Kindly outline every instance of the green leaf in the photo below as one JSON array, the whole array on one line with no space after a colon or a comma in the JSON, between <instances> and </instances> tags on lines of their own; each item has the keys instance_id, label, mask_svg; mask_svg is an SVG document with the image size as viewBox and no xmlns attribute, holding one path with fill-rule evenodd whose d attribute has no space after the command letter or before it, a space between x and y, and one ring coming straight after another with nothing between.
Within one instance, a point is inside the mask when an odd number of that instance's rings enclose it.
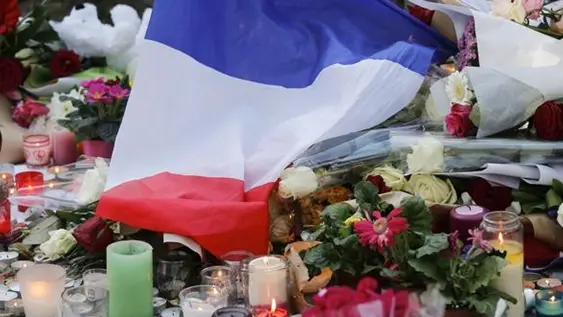
<instances>
[{"instance_id":1,"label":"green leaf","mask_svg":"<svg viewBox=\"0 0 563 317\"><path fill-rule=\"evenodd\" d=\"M426 204L422 198L417 196L412 196L402 201L401 204L402 212L400 216L406 218L408 222L410 231L418 232L420 233L427 234L431 232L432 216Z\"/></svg>"},{"instance_id":2,"label":"green leaf","mask_svg":"<svg viewBox=\"0 0 563 317\"><path fill-rule=\"evenodd\" d=\"M416 271L421 273L428 278L442 285L446 284L446 279L441 273L437 265L434 257L427 256L422 258L410 259L407 261L410 267L411 267Z\"/></svg>"},{"instance_id":3,"label":"green leaf","mask_svg":"<svg viewBox=\"0 0 563 317\"><path fill-rule=\"evenodd\" d=\"M522 203L531 203L531 202L535 203L543 200L543 194L542 196L538 196L529 192L524 191L520 190L512 190L512 195L514 200L519 202Z\"/></svg>"},{"instance_id":4,"label":"green leaf","mask_svg":"<svg viewBox=\"0 0 563 317\"><path fill-rule=\"evenodd\" d=\"M469 304L470 308L474 309L478 313L484 316L494 316L498 300L498 297L488 297L480 299L475 295L471 295L465 299Z\"/></svg>"},{"instance_id":5,"label":"green leaf","mask_svg":"<svg viewBox=\"0 0 563 317\"><path fill-rule=\"evenodd\" d=\"M370 212L374 210L379 209L379 203L382 201L378 194L378 189L371 182L365 181L360 181L355 185L354 190L354 195L357 202L361 209L366 210Z\"/></svg>"},{"instance_id":6,"label":"green leaf","mask_svg":"<svg viewBox=\"0 0 563 317\"><path fill-rule=\"evenodd\" d=\"M416 250L416 257L419 258L429 255L433 255L438 253L448 248L449 247L448 234L442 233L437 234L433 234L425 237L425 242L423 246Z\"/></svg>"},{"instance_id":7,"label":"green leaf","mask_svg":"<svg viewBox=\"0 0 563 317\"><path fill-rule=\"evenodd\" d=\"M110 142L115 142L120 126L120 122L115 122L105 121L100 123L97 129L98 134L103 141Z\"/></svg>"},{"instance_id":8,"label":"green leaf","mask_svg":"<svg viewBox=\"0 0 563 317\"><path fill-rule=\"evenodd\" d=\"M547 208L545 201L541 201L543 202L529 203L523 204L521 205L522 209L523 214L527 214L535 212L545 211Z\"/></svg>"},{"instance_id":9,"label":"green leaf","mask_svg":"<svg viewBox=\"0 0 563 317\"><path fill-rule=\"evenodd\" d=\"M345 220L349 218L353 211L353 208L349 204L343 203L338 203L336 204L330 205L325 208L321 214L324 220L327 225L332 225L336 224L340 226Z\"/></svg>"},{"instance_id":10,"label":"green leaf","mask_svg":"<svg viewBox=\"0 0 563 317\"><path fill-rule=\"evenodd\" d=\"M305 232L304 230L302 234L302 239L305 241L318 241L321 236L324 235L326 228L327 227L323 224L321 224L321 226L315 231L305 236L304 234Z\"/></svg>"},{"instance_id":11,"label":"green leaf","mask_svg":"<svg viewBox=\"0 0 563 317\"><path fill-rule=\"evenodd\" d=\"M560 195L557 194L553 188L546 193L545 198L546 205L547 209L549 209L557 207L563 203L563 200Z\"/></svg>"},{"instance_id":12,"label":"green leaf","mask_svg":"<svg viewBox=\"0 0 563 317\"><path fill-rule=\"evenodd\" d=\"M359 245L359 239L357 235L353 234L354 235L350 235L345 238L341 239L340 238L336 238L333 240L335 245L340 246L345 248L349 248L351 249L358 245Z\"/></svg>"},{"instance_id":13,"label":"green leaf","mask_svg":"<svg viewBox=\"0 0 563 317\"><path fill-rule=\"evenodd\" d=\"M93 67L81 72L73 75L72 77L84 80L96 79L101 77L107 80L114 79L117 77L121 77L124 75L108 67Z\"/></svg>"},{"instance_id":14,"label":"green leaf","mask_svg":"<svg viewBox=\"0 0 563 317\"><path fill-rule=\"evenodd\" d=\"M53 77L49 69L47 67L36 65L31 68L31 71L24 83L24 87L29 88L36 88L40 87L56 82Z\"/></svg>"},{"instance_id":15,"label":"green leaf","mask_svg":"<svg viewBox=\"0 0 563 317\"><path fill-rule=\"evenodd\" d=\"M472 282L470 287L468 291L472 293L476 292L479 288L489 286L492 280L499 277L501 270L507 265L507 261L499 257L495 256L488 256L482 260L476 268L475 278L469 282Z\"/></svg>"},{"instance_id":16,"label":"green leaf","mask_svg":"<svg viewBox=\"0 0 563 317\"><path fill-rule=\"evenodd\" d=\"M560 181L556 179L553 179L552 184L552 188L555 192L555 193L561 197L563 197L563 182Z\"/></svg>"},{"instance_id":17,"label":"green leaf","mask_svg":"<svg viewBox=\"0 0 563 317\"><path fill-rule=\"evenodd\" d=\"M379 266L368 265L364 265L361 273L362 277L364 275L370 274L369 273L380 268Z\"/></svg>"},{"instance_id":18,"label":"green leaf","mask_svg":"<svg viewBox=\"0 0 563 317\"><path fill-rule=\"evenodd\" d=\"M332 243L323 243L307 250L307 251L303 259L304 263L306 264L315 266L319 268L330 268L334 271L340 269L340 257L337 251Z\"/></svg>"}]
</instances>

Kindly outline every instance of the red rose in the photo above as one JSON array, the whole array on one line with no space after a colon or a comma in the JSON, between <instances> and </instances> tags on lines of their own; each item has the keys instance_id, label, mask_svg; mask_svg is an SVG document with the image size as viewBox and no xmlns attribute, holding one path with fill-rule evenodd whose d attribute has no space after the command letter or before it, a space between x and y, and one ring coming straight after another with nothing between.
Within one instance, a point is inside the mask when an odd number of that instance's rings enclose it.
<instances>
[{"instance_id":1,"label":"red rose","mask_svg":"<svg viewBox=\"0 0 563 317\"><path fill-rule=\"evenodd\" d=\"M109 244L113 243L113 233L105 221L98 217L94 217L87 220L76 228L73 233L73 235L77 241L77 244L81 246L91 254L103 252Z\"/></svg>"},{"instance_id":2,"label":"red rose","mask_svg":"<svg viewBox=\"0 0 563 317\"><path fill-rule=\"evenodd\" d=\"M52 75L57 78L69 76L79 72L82 67L81 63L80 58L77 54L71 51L67 50L59 50L53 57L50 63L50 70Z\"/></svg>"},{"instance_id":3,"label":"red rose","mask_svg":"<svg viewBox=\"0 0 563 317\"><path fill-rule=\"evenodd\" d=\"M44 104L29 98L24 101L21 101L15 108L12 114L12 120L25 129L29 127L35 118L48 114L49 108Z\"/></svg>"},{"instance_id":4,"label":"red rose","mask_svg":"<svg viewBox=\"0 0 563 317\"><path fill-rule=\"evenodd\" d=\"M0 56L0 94L11 92L18 89L18 88L24 81L24 70L23 66L19 60L10 57Z\"/></svg>"},{"instance_id":5,"label":"red rose","mask_svg":"<svg viewBox=\"0 0 563 317\"><path fill-rule=\"evenodd\" d=\"M15 28L18 22L21 12L18 6L17 0L0 0L0 35L3 35Z\"/></svg>"},{"instance_id":6,"label":"red rose","mask_svg":"<svg viewBox=\"0 0 563 317\"><path fill-rule=\"evenodd\" d=\"M513 202L512 191L510 188L502 186L493 186L486 180L479 178L471 180L469 188L469 193L476 204L492 211L497 211L504 210Z\"/></svg>"},{"instance_id":7,"label":"red rose","mask_svg":"<svg viewBox=\"0 0 563 317\"><path fill-rule=\"evenodd\" d=\"M378 193L380 194L388 192L390 192L392 189L387 186L386 185L382 176L378 175L368 175L366 179L367 181L371 182L374 186L378 188Z\"/></svg>"},{"instance_id":8,"label":"red rose","mask_svg":"<svg viewBox=\"0 0 563 317\"><path fill-rule=\"evenodd\" d=\"M533 124L535 128L538 137L546 140L550 140L554 141L563 140L563 111L560 105L552 101L548 101L540 106L536 111L533 117Z\"/></svg>"},{"instance_id":9,"label":"red rose","mask_svg":"<svg viewBox=\"0 0 563 317\"><path fill-rule=\"evenodd\" d=\"M445 120L446 126L446 130L452 135L458 137L464 137L468 135L475 127L471 121L469 117L472 107L467 105L453 104L450 113L446 116Z\"/></svg>"},{"instance_id":10,"label":"red rose","mask_svg":"<svg viewBox=\"0 0 563 317\"><path fill-rule=\"evenodd\" d=\"M408 10L410 14L424 23L428 25L430 25L434 14L434 11L426 9L422 7L415 5L408 5Z\"/></svg>"}]
</instances>

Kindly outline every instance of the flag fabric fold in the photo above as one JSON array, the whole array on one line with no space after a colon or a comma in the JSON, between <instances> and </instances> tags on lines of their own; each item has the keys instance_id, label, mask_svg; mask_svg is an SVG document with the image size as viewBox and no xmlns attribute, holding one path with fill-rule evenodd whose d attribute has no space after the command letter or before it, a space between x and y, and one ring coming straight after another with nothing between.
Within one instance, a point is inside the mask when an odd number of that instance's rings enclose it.
<instances>
[{"instance_id":1,"label":"flag fabric fold","mask_svg":"<svg viewBox=\"0 0 563 317\"><path fill-rule=\"evenodd\" d=\"M455 45L387 0L156 0L135 79L135 84L116 143L106 190L98 206L97 215L133 226L190 237L215 255L237 249L260 254L266 252L268 243L268 197L281 171L301 153L315 142L372 127L384 121L405 107L415 95L431 62L452 55Z\"/></svg>"}]
</instances>

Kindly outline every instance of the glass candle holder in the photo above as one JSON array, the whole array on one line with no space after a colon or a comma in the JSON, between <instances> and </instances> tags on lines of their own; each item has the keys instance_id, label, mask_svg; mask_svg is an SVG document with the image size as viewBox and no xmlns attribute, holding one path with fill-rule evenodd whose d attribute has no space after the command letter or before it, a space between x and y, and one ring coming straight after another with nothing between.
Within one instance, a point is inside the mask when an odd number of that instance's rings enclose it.
<instances>
[{"instance_id":1,"label":"glass candle holder","mask_svg":"<svg viewBox=\"0 0 563 317\"><path fill-rule=\"evenodd\" d=\"M50 164L51 152L51 141L49 135L41 134L31 134L23 136L23 145L24 157L27 165L31 167L41 167L46 166Z\"/></svg>"},{"instance_id":2,"label":"glass candle holder","mask_svg":"<svg viewBox=\"0 0 563 317\"><path fill-rule=\"evenodd\" d=\"M17 277L23 302L26 317L56 317L59 313L59 304L62 293L65 287L65 270L61 266L49 264L38 264L21 269L18 273Z\"/></svg>"},{"instance_id":3,"label":"glass candle holder","mask_svg":"<svg viewBox=\"0 0 563 317\"><path fill-rule=\"evenodd\" d=\"M107 268L109 291L110 296L109 313L110 316L130 317L153 317L153 311L152 303L153 295L153 257L152 246L145 242L133 240L126 240L113 243L107 247Z\"/></svg>"},{"instance_id":4,"label":"glass candle holder","mask_svg":"<svg viewBox=\"0 0 563 317\"><path fill-rule=\"evenodd\" d=\"M223 288L211 285L200 285L187 288L181 291L179 296L180 300L180 305L182 309L184 316L195 317L211 317L216 310L227 305L228 295Z\"/></svg>"},{"instance_id":5,"label":"glass candle holder","mask_svg":"<svg viewBox=\"0 0 563 317\"><path fill-rule=\"evenodd\" d=\"M241 266L244 260L254 256L252 253L245 251L231 251L221 256L220 259L227 265L231 268L233 276L235 290L233 295L237 304L244 304L244 294L242 285L241 270Z\"/></svg>"},{"instance_id":6,"label":"glass candle holder","mask_svg":"<svg viewBox=\"0 0 563 317\"><path fill-rule=\"evenodd\" d=\"M287 309L288 304L289 272L289 268L287 260L283 257L275 255L270 255L266 256L254 257L244 260L241 267L242 281L242 286L246 301L246 306L258 311L267 310L271 308L273 302L275 302L278 308L283 308Z\"/></svg>"},{"instance_id":7,"label":"glass candle holder","mask_svg":"<svg viewBox=\"0 0 563 317\"><path fill-rule=\"evenodd\" d=\"M44 184L44 178L43 173L36 171L28 171L24 172L21 172L15 175L15 184L16 190L25 194L34 195L42 193L42 187Z\"/></svg>"},{"instance_id":8,"label":"glass candle holder","mask_svg":"<svg viewBox=\"0 0 563 317\"><path fill-rule=\"evenodd\" d=\"M251 311L243 307L225 307L217 310L213 313L212 317L253 317L253 315Z\"/></svg>"},{"instance_id":9,"label":"glass candle holder","mask_svg":"<svg viewBox=\"0 0 563 317\"><path fill-rule=\"evenodd\" d=\"M107 272L105 269L91 269L84 272L82 276L83 277L84 289L89 298L95 298L107 296L108 283ZM99 293L100 289L103 292Z\"/></svg>"},{"instance_id":10,"label":"glass candle holder","mask_svg":"<svg viewBox=\"0 0 563 317\"><path fill-rule=\"evenodd\" d=\"M563 293L559 292L555 290L541 290L536 293L535 305L536 315L538 317L558 317L563 316Z\"/></svg>"},{"instance_id":11,"label":"glass candle holder","mask_svg":"<svg viewBox=\"0 0 563 317\"><path fill-rule=\"evenodd\" d=\"M62 317L79 317L102 316L108 316L108 309L109 301L108 290L91 286L89 287L81 286L79 287L75 287L65 290L62 296Z\"/></svg>"},{"instance_id":12,"label":"glass candle holder","mask_svg":"<svg viewBox=\"0 0 563 317\"><path fill-rule=\"evenodd\" d=\"M53 146L53 163L56 165L64 165L69 164L75 162L78 156L77 146L75 142L75 135L67 129L61 129L51 133L51 138Z\"/></svg>"},{"instance_id":13,"label":"glass candle holder","mask_svg":"<svg viewBox=\"0 0 563 317\"><path fill-rule=\"evenodd\" d=\"M1 183L6 185L10 188L13 187L14 183L14 165L9 163L4 163L0 164L0 181Z\"/></svg>"},{"instance_id":14,"label":"glass candle holder","mask_svg":"<svg viewBox=\"0 0 563 317\"><path fill-rule=\"evenodd\" d=\"M519 317L524 316L525 311L523 279L524 269L523 227L517 215L511 212L503 211L495 211L484 215L480 228L482 230L483 240L487 241L493 248L506 253L506 259L508 263L503 269L499 278L495 279L492 283L492 287L509 294L518 300L517 304L513 304L509 303L508 317Z\"/></svg>"},{"instance_id":15,"label":"glass candle holder","mask_svg":"<svg viewBox=\"0 0 563 317\"><path fill-rule=\"evenodd\" d=\"M15 317L19 317L24 316L24 308L22 299L15 299L8 301L6 304L6 309Z\"/></svg>"},{"instance_id":16,"label":"glass candle holder","mask_svg":"<svg viewBox=\"0 0 563 317\"><path fill-rule=\"evenodd\" d=\"M181 251L170 251L159 256L157 260L157 274L156 279L157 287L162 297L168 299L173 299L177 298L181 290L185 288L187 279L189 274L189 269L187 266L189 258L188 253Z\"/></svg>"},{"instance_id":17,"label":"glass candle holder","mask_svg":"<svg viewBox=\"0 0 563 317\"><path fill-rule=\"evenodd\" d=\"M200 274L201 278L201 283L205 285L213 285L222 288L227 292L229 299L229 304L234 304L234 301L236 301L236 293L234 275L231 267L227 266L211 266L203 269Z\"/></svg>"},{"instance_id":18,"label":"glass candle holder","mask_svg":"<svg viewBox=\"0 0 563 317\"><path fill-rule=\"evenodd\" d=\"M4 201L0 201L0 233L8 234L11 233L12 226L11 221L11 204L9 200L7 199L2 200Z\"/></svg>"}]
</instances>

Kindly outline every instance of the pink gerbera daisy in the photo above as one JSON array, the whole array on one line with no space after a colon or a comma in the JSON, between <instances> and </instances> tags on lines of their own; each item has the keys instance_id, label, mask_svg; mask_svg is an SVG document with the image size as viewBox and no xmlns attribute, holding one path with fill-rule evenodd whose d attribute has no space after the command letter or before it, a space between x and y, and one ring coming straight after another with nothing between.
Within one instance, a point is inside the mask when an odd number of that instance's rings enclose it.
<instances>
[{"instance_id":1,"label":"pink gerbera daisy","mask_svg":"<svg viewBox=\"0 0 563 317\"><path fill-rule=\"evenodd\" d=\"M402 208L396 208L391 211L387 217L383 217L379 211L374 211L373 213L374 221L364 220L354 223L354 230L359 236L360 243L364 246L368 246L371 248L377 247L378 251L382 254L384 247L394 246L395 241L394 236L400 233L408 230L408 223L407 219L399 216L402 211Z\"/></svg>"}]
</instances>

